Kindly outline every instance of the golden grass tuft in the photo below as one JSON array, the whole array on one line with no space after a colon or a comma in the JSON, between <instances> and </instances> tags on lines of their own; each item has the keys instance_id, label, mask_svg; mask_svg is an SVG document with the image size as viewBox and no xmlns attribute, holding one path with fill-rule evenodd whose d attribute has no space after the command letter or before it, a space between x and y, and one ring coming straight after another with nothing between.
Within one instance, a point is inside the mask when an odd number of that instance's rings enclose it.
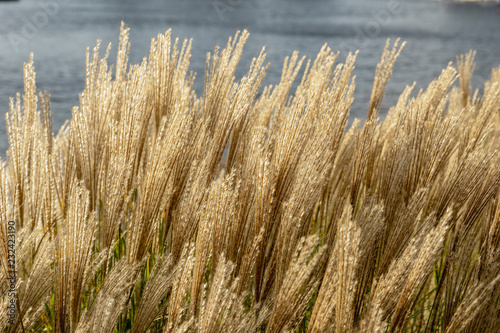
<instances>
[{"instance_id":1,"label":"golden grass tuft","mask_svg":"<svg viewBox=\"0 0 500 333\"><path fill-rule=\"evenodd\" d=\"M122 25L115 66L108 65L110 45L100 57L100 42L87 56L85 87L69 121L54 136L49 94L37 94L33 56L24 68L25 92L12 98L6 119L9 141L6 163L0 160L0 332L444 332L499 332L500 320L500 68L494 69L482 92L473 89L474 51L458 57L425 89L413 93L415 85L406 87L383 121L379 120L384 91L404 44L387 42L375 74L366 121L356 120L347 128L355 87L354 69L357 52L338 63L338 54L325 45L314 59L300 58L297 52L285 59L279 84L261 87L268 67L264 50L253 60L247 74L238 80L234 77L249 32L237 33L224 47L207 54L203 93L198 97L193 88L195 75L189 72L191 41L174 39L170 30L152 39L149 57L135 65L128 64L129 30ZM16 221L17 296L9 296L9 231L7 221ZM17 311L14 323L8 323L7 304L14 299Z\"/></svg>"}]
</instances>

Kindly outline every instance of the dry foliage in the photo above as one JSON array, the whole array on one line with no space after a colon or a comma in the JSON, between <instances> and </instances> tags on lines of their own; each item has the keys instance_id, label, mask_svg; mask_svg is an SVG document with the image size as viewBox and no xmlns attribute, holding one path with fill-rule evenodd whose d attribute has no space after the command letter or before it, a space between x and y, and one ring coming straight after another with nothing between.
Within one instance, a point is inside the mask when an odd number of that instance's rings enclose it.
<instances>
[{"instance_id":1,"label":"dry foliage","mask_svg":"<svg viewBox=\"0 0 500 333\"><path fill-rule=\"evenodd\" d=\"M296 52L284 62L281 80L276 86L261 87L267 68L264 50L254 59L247 74L238 81L234 76L248 35L246 31L230 38L225 48L207 54L204 93L198 97L193 88L194 74L189 73L191 42L172 39L170 30L152 40L149 58L136 65L128 65L128 29L122 27L115 66L108 65L109 46L103 58L99 57L99 44L88 54L85 87L68 123L54 137L49 95L36 93L33 59L24 68L25 92L12 99L6 119L10 145L6 162L0 161L0 331L9 332L490 332L500 331L500 68L494 70L482 93L471 89L475 53L458 57L456 67L451 63L426 89L412 95L413 86L405 88L398 102L381 122L378 115L392 68L404 45L388 42L376 71L367 119L347 126L355 85L353 73L356 54L348 55L344 63L337 63L338 55L325 45L314 60L301 59ZM16 221L17 315L13 326L7 323L8 220Z\"/></svg>"}]
</instances>

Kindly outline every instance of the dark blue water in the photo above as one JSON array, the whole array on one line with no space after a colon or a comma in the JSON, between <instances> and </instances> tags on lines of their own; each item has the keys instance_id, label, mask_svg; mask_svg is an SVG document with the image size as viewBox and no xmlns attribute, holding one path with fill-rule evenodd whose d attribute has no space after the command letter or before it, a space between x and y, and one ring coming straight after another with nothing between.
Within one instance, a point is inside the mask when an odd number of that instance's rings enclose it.
<instances>
[{"instance_id":1,"label":"dark blue water","mask_svg":"<svg viewBox=\"0 0 500 333\"><path fill-rule=\"evenodd\" d=\"M116 48L121 20L131 28L131 62L136 63L147 55L152 37L172 27L173 36L193 39L192 69L198 73L196 88L199 92L202 85L206 52L212 50L216 44L222 45L239 29L247 28L251 33L238 74L242 75L248 68L251 58L259 53L262 47L266 45L267 59L271 64L265 84L279 82L284 57L296 50L305 55L313 58L323 44L327 43L335 50L340 50L343 59L349 50L360 49L356 70L356 98L351 113L351 117L365 117L375 68L387 39L400 37L407 41L407 45L396 65L383 105L382 115L395 102L405 86L417 81L417 87L425 87L457 55L472 49L477 50L474 86L478 87L489 77L491 68L500 65L500 14L495 6L460 5L416 0L217 0L111 0L107 1L47 0L22 0L17 2L0 2L0 112L2 116L0 123L0 156L4 156L8 145L5 130L4 114L8 111L9 97L23 90L22 71L23 62L29 61L29 52L34 52L38 89L50 91L54 117L54 133L70 115L71 107L78 104L78 94L83 89L85 50L87 46L93 47L99 38L105 47L111 41Z\"/></svg>"}]
</instances>

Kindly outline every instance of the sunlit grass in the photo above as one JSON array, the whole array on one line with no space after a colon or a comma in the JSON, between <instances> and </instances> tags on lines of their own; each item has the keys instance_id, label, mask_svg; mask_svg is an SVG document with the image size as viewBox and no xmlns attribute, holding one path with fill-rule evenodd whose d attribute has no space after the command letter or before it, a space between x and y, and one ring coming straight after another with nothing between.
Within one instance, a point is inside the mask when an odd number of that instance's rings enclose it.
<instances>
[{"instance_id":1,"label":"sunlit grass","mask_svg":"<svg viewBox=\"0 0 500 333\"><path fill-rule=\"evenodd\" d=\"M375 74L367 117L347 126L356 83L353 73L357 53L348 55L344 63L337 63L338 54L325 45L314 59L300 58L297 52L284 61L281 80L273 86L261 86L268 67L263 50L240 81L234 78L248 33L238 33L224 46L207 55L203 94L199 97L193 89L194 75L189 71L191 42L172 39L170 30L153 39L149 56L137 65L128 64L128 29L122 27L115 66L108 65L109 48L101 58L98 45L87 53L85 88L68 124L53 134L49 94L37 94L33 59L24 67L25 92L12 100L6 117L9 143L6 162L0 169L0 295L0 332L480 332L498 332L500 325L500 158L500 67L478 92L470 84L474 69L474 52L458 57L425 90L414 92L414 87L401 87L402 95L382 122L378 117L385 89L404 44L387 42ZM9 256L7 223L10 219L16 222L17 299L8 295ZM9 324L7 303L16 300L16 318Z\"/></svg>"}]
</instances>

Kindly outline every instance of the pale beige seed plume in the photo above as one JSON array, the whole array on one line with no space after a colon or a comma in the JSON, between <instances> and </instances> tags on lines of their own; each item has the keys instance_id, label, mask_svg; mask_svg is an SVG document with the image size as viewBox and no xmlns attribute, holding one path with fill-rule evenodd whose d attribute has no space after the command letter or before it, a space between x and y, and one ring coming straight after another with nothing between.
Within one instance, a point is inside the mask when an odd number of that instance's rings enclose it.
<instances>
[{"instance_id":1,"label":"pale beige seed plume","mask_svg":"<svg viewBox=\"0 0 500 333\"><path fill-rule=\"evenodd\" d=\"M248 74L242 78L237 88L237 93L234 98L235 107L242 109L243 113L232 130L228 152L226 170L231 171L235 166L238 170L246 157L245 155L248 151L248 146L252 137L252 132L258 124L259 115L258 111L263 112L253 105L269 65L264 67L265 55L263 48L258 58L253 58Z\"/></svg>"},{"instance_id":2,"label":"pale beige seed plume","mask_svg":"<svg viewBox=\"0 0 500 333\"><path fill-rule=\"evenodd\" d=\"M127 75L128 39L128 30L122 27L116 69L116 79L110 87L116 97L114 102L113 115L108 125L109 140L105 146L98 170L99 175L98 192L100 215L100 226L103 244L105 248L110 248L120 226L118 222L121 220L126 200L133 182L133 175L137 171L139 160L142 155L142 143L151 112L144 112L140 113L135 110L146 109L147 101L145 91L138 88L146 86L146 63L132 67Z\"/></svg>"},{"instance_id":3,"label":"pale beige seed plume","mask_svg":"<svg viewBox=\"0 0 500 333\"><path fill-rule=\"evenodd\" d=\"M37 228L45 223L52 223L54 211L46 206L54 205L54 201L52 189L55 181L50 173L52 166L52 119L48 94L40 94L40 111L38 106L39 100L36 89L33 54L31 54L29 63L24 65L24 95L17 94L15 103L11 97L10 104L10 111L6 116L6 127L9 138L10 147L6 154L10 163L8 167L11 174L9 188L14 197L12 202L15 206L15 216L19 229L27 225L32 229Z\"/></svg>"},{"instance_id":4,"label":"pale beige seed plume","mask_svg":"<svg viewBox=\"0 0 500 333\"><path fill-rule=\"evenodd\" d=\"M462 55L456 57L457 68L459 73L459 77L461 93L462 97L462 105L463 107L467 106L470 102L470 97L472 93L471 79L475 68L474 58L477 52L470 50L466 55Z\"/></svg>"},{"instance_id":5,"label":"pale beige seed plume","mask_svg":"<svg viewBox=\"0 0 500 333\"><path fill-rule=\"evenodd\" d=\"M314 307L308 329L312 332L325 332L329 330L344 331L352 331L357 325L367 284L372 282L373 274L373 266L376 262L376 258L373 253L376 249L377 244L381 235L383 223L381 219L383 211L381 207L374 206L376 202L372 201L366 204L357 218L353 219L351 215L351 208L347 205L342 217L339 222L336 247L331 255Z\"/></svg>"},{"instance_id":6,"label":"pale beige seed plume","mask_svg":"<svg viewBox=\"0 0 500 333\"><path fill-rule=\"evenodd\" d=\"M203 193L210 183L216 176L224 150L233 131L242 118L246 117L250 109L250 102L254 97L262 80L264 70L261 66L264 59L263 52L254 64L248 76L244 77L239 83L234 83L234 71L241 54L243 46L248 36L248 32L243 32L240 38L236 35L234 40L230 39L226 47L221 53L216 48L211 62L207 56L207 74L203 99L195 119L202 125L197 127L192 139L193 145L191 149L195 160L186 181L187 190L179 200L178 209L179 223L173 231L174 239L173 249L175 257L177 257L187 237L191 237L198 224L196 214L202 202ZM176 228L182 224L181 230ZM192 231L186 233L186 229ZM178 233L178 229L183 231Z\"/></svg>"},{"instance_id":7,"label":"pale beige seed plume","mask_svg":"<svg viewBox=\"0 0 500 333\"><path fill-rule=\"evenodd\" d=\"M354 155L352 153L355 143L355 136L359 128L360 121L356 119L342 139L338 149L337 156L328 181L321 199L319 220L323 222L317 226L321 232L327 233L327 243L331 246L333 246L337 230L337 222L339 221L344 210L344 205L350 194L351 183L353 167L352 166Z\"/></svg>"},{"instance_id":8,"label":"pale beige seed plume","mask_svg":"<svg viewBox=\"0 0 500 333\"><path fill-rule=\"evenodd\" d=\"M283 64L281 78L279 84L273 87L269 87L267 93L271 95L262 95L267 98L261 98L263 102L261 105L261 115L259 118L259 125L264 126L269 122L269 131L270 135L274 136L279 133L278 128L281 127L285 113L285 107L287 106L293 84L305 60L305 56L299 59L299 55L296 50L291 57L286 57Z\"/></svg>"},{"instance_id":9,"label":"pale beige seed plume","mask_svg":"<svg viewBox=\"0 0 500 333\"><path fill-rule=\"evenodd\" d=\"M70 198L68 213L67 218L59 225L58 234L55 240L54 256L57 258L55 263L56 293L56 301L55 322L57 331L65 331L69 329L73 329L77 326L82 312L81 303L86 288L87 278L87 271L90 269L92 260L92 249L96 235L96 230L97 218L96 214L90 212L90 198L89 191L84 188L82 184L75 182L72 187L72 194Z\"/></svg>"},{"instance_id":10,"label":"pale beige seed plume","mask_svg":"<svg viewBox=\"0 0 500 333\"><path fill-rule=\"evenodd\" d=\"M212 333L221 332L222 327L224 327L229 319L231 310L233 306L239 300L234 292L234 288L236 287L237 281L232 281L232 273L234 268L234 264L226 261L224 254L222 254L212 281L209 288L209 294L200 312L200 317L198 327L198 332L203 333Z\"/></svg>"},{"instance_id":11,"label":"pale beige seed plume","mask_svg":"<svg viewBox=\"0 0 500 333\"><path fill-rule=\"evenodd\" d=\"M187 180L185 189L178 205L176 214L172 222L171 239L171 250L175 260L179 258L185 245L193 236L199 228L200 212L203 206L204 199L207 191L205 186L206 180L204 177L208 171L208 158L204 158L202 161L193 163L192 169Z\"/></svg>"},{"instance_id":12,"label":"pale beige seed plume","mask_svg":"<svg viewBox=\"0 0 500 333\"><path fill-rule=\"evenodd\" d=\"M45 311L45 304L50 301L51 289L53 287L52 264L53 264L54 242L49 240L48 232L41 230L36 233L44 234L40 238L35 261L31 266L29 276L25 281L21 280L17 290L19 297L19 305L18 322L16 326L18 331L22 330L23 328L36 326L37 322L40 322ZM22 325L20 322L22 319Z\"/></svg>"},{"instance_id":13,"label":"pale beige seed plume","mask_svg":"<svg viewBox=\"0 0 500 333\"><path fill-rule=\"evenodd\" d=\"M131 291L139 281L139 272L142 262L138 264L129 264L126 259L122 259L109 271L103 284L95 296L91 299L90 304L83 312L77 327L75 328L75 332L113 332L116 327L118 319L125 309L129 306L128 302L130 298Z\"/></svg>"},{"instance_id":14,"label":"pale beige seed plume","mask_svg":"<svg viewBox=\"0 0 500 333\"><path fill-rule=\"evenodd\" d=\"M179 326L182 322L182 318L188 307L186 303L185 296L189 289L192 283L192 270L194 266L195 254L194 256L195 245L191 243L186 243L183 250L179 261L176 268L176 274L174 279L168 312L168 321L162 330L165 332L177 332ZM186 325L187 321L183 324Z\"/></svg>"},{"instance_id":15,"label":"pale beige seed plume","mask_svg":"<svg viewBox=\"0 0 500 333\"><path fill-rule=\"evenodd\" d=\"M437 227L433 228L433 221L434 217L430 216L424 223L424 227L413 237L402 255L392 263L387 273L379 280L374 282L367 311L361 323L361 332L380 332L386 329L401 331L404 327L415 301L415 293L420 292L420 287L426 282L439 253L443 247L451 215L450 210L444 219L440 221ZM392 316L392 321L387 320Z\"/></svg>"},{"instance_id":16,"label":"pale beige seed plume","mask_svg":"<svg viewBox=\"0 0 500 333\"><path fill-rule=\"evenodd\" d=\"M354 58L348 59L348 65L340 72L341 65L332 73L335 59L337 55L329 55L330 50L325 48L323 57L317 59L311 68L310 77L306 80L307 84L318 85L318 89L308 93L320 98L306 97L307 108L311 107L310 111L315 119L311 120L313 133L298 163L295 182L292 186L290 197L283 208L282 220L278 230L275 258L290 258L299 239L309 231L308 223L312 218L317 203L327 183L327 178L331 171L332 166L339 145L335 143L332 151L332 142L340 142L341 133L330 130L334 128L344 128L347 119L348 109L352 101L354 83L349 84L349 80L352 74ZM277 267L276 287L279 287L289 264L289 260L281 259ZM334 83L330 82L331 77L324 73L331 73Z\"/></svg>"},{"instance_id":17,"label":"pale beige seed plume","mask_svg":"<svg viewBox=\"0 0 500 333\"><path fill-rule=\"evenodd\" d=\"M354 326L358 325L361 319L361 315L365 310L366 303L365 297L369 292L373 283L373 280L376 275L377 265L377 256L379 252L380 242L385 228L384 211L384 207L374 198L366 197L360 209L354 219L357 228L361 229L359 244L359 249L356 249L358 256L355 271L355 275L353 279L356 281L357 285L356 289L352 296L353 302L351 310L352 312L351 316L353 321Z\"/></svg>"},{"instance_id":18,"label":"pale beige seed plume","mask_svg":"<svg viewBox=\"0 0 500 333\"><path fill-rule=\"evenodd\" d=\"M176 272L173 267L173 261L171 255L157 262L153 268L144 290L141 301L138 307L134 320L132 332L142 332L146 331L153 321L157 319L164 311L168 303L160 304L162 300L172 287L173 278Z\"/></svg>"},{"instance_id":19,"label":"pale beige seed plume","mask_svg":"<svg viewBox=\"0 0 500 333\"><path fill-rule=\"evenodd\" d=\"M307 238L303 238L298 245L284 281L280 289L276 294L276 298L274 306L270 316L266 332L280 332L284 330L293 330L301 319L305 311L305 306L312 296L314 291L318 285L318 280L314 273L321 258L324 252L325 246L316 251L318 244L318 240L317 236L310 236Z\"/></svg>"},{"instance_id":20,"label":"pale beige seed plume","mask_svg":"<svg viewBox=\"0 0 500 333\"><path fill-rule=\"evenodd\" d=\"M338 279L337 267L336 265L337 261L336 257L338 244L330 255L326 270L323 276L317 298L314 306L309 325L310 332L323 332L329 329L335 329L334 319L336 312L336 294L337 290L336 282Z\"/></svg>"},{"instance_id":21,"label":"pale beige seed plume","mask_svg":"<svg viewBox=\"0 0 500 333\"><path fill-rule=\"evenodd\" d=\"M393 67L395 63L406 43L407 42L403 42L399 48L399 38L394 43L392 48L393 49L389 51L390 40L387 40L382 56L381 61L377 65L370 102L367 119L371 120L379 111L384 94L385 88L387 84L392 73Z\"/></svg>"},{"instance_id":22,"label":"pale beige seed plume","mask_svg":"<svg viewBox=\"0 0 500 333\"><path fill-rule=\"evenodd\" d=\"M189 132L189 125L188 118L181 113L176 113L168 124L165 118L160 128L160 132L157 137L153 146L150 157L146 166L143 182L138 187L137 192L138 200L136 203L136 207L133 212L132 222L129 228L130 246L127 247L127 255L129 262L142 260L149 247L154 241L153 235L156 234L159 228L159 220L167 204L166 200L172 195L173 189L173 177L178 163L182 163L181 154L182 150L185 149Z\"/></svg>"},{"instance_id":23,"label":"pale beige seed plume","mask_svg":"<svg viewBox=\"0 0 500 333\"><path fill-rule=\"evenodd\" d=\"M238 164L241 165L230 172L234 172L236 179L239 179L234 196L235 204L234 208L235 212L230 225L231 232L227 249L227 258L236 264L235 270L240 278L239 282L238 293L241 293L249 279L243 277L250 277L255 259L257 249L259 248L262 237L259 238L254 226L255 221L257 193L261 168L265 162L262 156L263 143L266 129L263 127L256 127L252 132L249 140L247 154L242 156L243 160Z\"/></svg>"},{"instance_id":24,"label":"pale beige seed plume","mask_svg":"<svg viewBox=\"0 0 500 333\"><path fill-rule=\"evenodd\" d=\"M345 216L345 220L341 221L339 225L339 230L337 233L337 253L335 253L337 278L337 282L335 300L336 305L335 312L335 330L339 333L352 331L354 323L354 296L359 288L356 276L356 272L359 259L360 243L361 239L360 234L361 230L356 225L351 216L349 211Z\"/></svg>"},{"instance_id":25,"label":"pale beige seed plume","mask_svg":"<svg viewBox=\"0 0 500 333\"><path fill-rule=\"evenodd\" d=\"M425 237L420 248L420 252L414 262L403 290L402 290L393 316L391 322L390 331L399 332L403 331L413 309L415 307L417 294L421 291L429 276L432 271L434 265L439 254L443 248L445 239L449 226L449 222L451 218L451 212L449 212L438 224L435 228L431 229L435 223L435 217L431 215L424 222L421 233L425 233Z\"/></svg>"},{"instance_id":26,"label":"pale beige seed plume","mask_svg":"<svg viewBox=\"0 0 500 333\"><path fill-rule=\"evenodd\" d=\"M270 286L273 282L274 276L265 274L266 268L275 265L277 257L289 258L299 238L307 233L306 222L311 218L315 203L319 198L326 184L326 178L330 171L338 145L331 142L340 142L341 132L328 130L344 127L348 116L347 110L352 102L352 93L354 84L350 82L355 57L350 56L343 72L341 65L334 69L334 64L338 54L333 54L328 47L324 46L312 64L308 63L301 82L297 88L295 96L291 99L284 111L288 114L274 139L267 142L267 149L275 151L269 161L269 181L263 195L267 196L265 204L269 206L257 218L256 230L264 229L264 238L268 238L270 234L278 234L272 241L272 251L266 251L262 243L256 263L256 296L258 300L267 294ZM277 285L278 289L288 265L286 260L280 262L278 268ZM284 230L292 232L289 239L284 238ZM288 202L286 206L274 203ZM273 220L283 221L279 224L272 222ZM303 115L300 110L304 110Z\"/></svg>"},{"instance_id":27,"label":"pale beige seed plume","mask_svg":"<svg viewBox=\"0 0 500 333\"><path fill-rule=\"evenodd\" d=\"M423 189L415 193L407 207L404 207L394 218L394 222L390 221L387 226L385 232L386 233L383 245L384 247L382 251L377 275L385 274L393 261L398 258L405 249L408 243L414 234L419 231L420 225L418 218L426 201L428 191Z\"/></svg>"},{"instance_id":28,"label":"pale beige seed plume","mask_svg":"<svg viewBox=\"0 0 500 333\"><path fill-rule=\"evenodd\" d=\"M158 34L157 38L152 39L151 44L148 67L150 83L150 93L154 108L153 112L154 116L154 121L157 131L163 117L170 118L172 113L175 112L175 104L181 101L186 95L186 89L190 88L191 82L187 77L190 60L190 55L192 40L184 40L181 49L178 48L178 38L172 43L171 28L164 34Z\"/></svg>"},{"instance_id":29,"label":"pale beige seed plume","mask_svg":"<svg viewBox=\"0 0 500 333\"><path fill-rule=\"evenodd\" d=\"M80 107L74 107L72 111L72 118L70 126L71 139L74 146L72 153L75 159L76 176L83 181L85 186L89 190L91 209L94 210L98 203L97 194L99 174L99 167L103 158L104 150L109 133L106 128L112 118L113 103L115 99L111 89L108 89L111 79L111 73L108 69L107 59L110 51L111 45L109 45L103 58L99 58L100 41L94 48L91 57L89 49L87 49L86 60L86 69L85 88L80 97Z\"/></svg>"},{"instance_id":30,"label":"pale beige seed plume","mask_svg":"<svg viewBox=\"0 0 500 333\"><path fill-rule=\"evenodd\" d=\"M191 315L196 315L198 306L199 295L201 290L203 279L210 259L210 269L217 271L218 260L227 246L228 240L230 233L230 219L234 214L233 210L235 206L234 199L234 193L232 189L233 176L229 175L226 177L221 177L214 182L208 192L206 201L202 210L196 240L196 254L193 272L193 282L191 292L191 300L190 309Z\"/></svg>"}]
</instances>

